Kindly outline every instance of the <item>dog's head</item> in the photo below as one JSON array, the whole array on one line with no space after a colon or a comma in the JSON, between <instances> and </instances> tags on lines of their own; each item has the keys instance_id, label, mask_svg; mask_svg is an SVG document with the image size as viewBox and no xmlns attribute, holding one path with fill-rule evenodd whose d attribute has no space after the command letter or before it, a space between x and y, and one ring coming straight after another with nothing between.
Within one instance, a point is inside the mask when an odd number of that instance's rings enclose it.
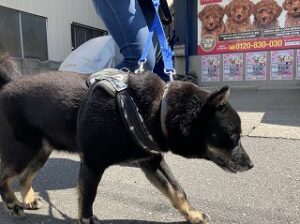
<instances>
[{"instance_id":1,"label":"dog's head","mask_svg":"<svg viewBox=\"0 0 300 224\"><path fill-rule=\"evenodd\" d=\"M283 3L282 7L286 10L288 15L295 17L300 16L300 0L285 0Z\"/></svg>"},{"instance_id":2,"label":"dog's head","mask_svg":"<svg viewBox=\"0 0 300 224\"><path fill-rule=\"evenodd\" d=\"M263 26L267 26L269 25L277 19L280 15L282 11L282 9L277 3L275 0L262 0L256 4L254 8L254 17L258 24L262 25Z\"/></svg>"},{"instance_id":3,"label":"dog's head","mask_svg":"<svg viewBox=\"0 0 300 224\"><path fill-rule=\"evenodd\" d=\"M199 12L198 17L202 23L203 26L208 30L213 30L219 26L221 26L225 12L223 8L220 5L216 4L211 4L213 5L208 5L203 8L201 12Z\"/></svg>"},{"instance_id":4,"label":"dog's head","mask_svg":"<svg viewBox=\"0 0 300 224\"><path fill-rule=\"evenodd\" d=\"M181 92L173 93L168 103L173 106L169 109L168 113L170 116L167 124L169 133L170 145L171 151L188 158L203 158L212 161L226 171L237 172L247 171L253 167L251 160L244 149L241 142L241 121L239 116L227 101L230 91L228 87L224 87L220 90L213 93L209 93L205 92L198 87L189 86L190 89L181 88ZM182 99L186 102L181 102Z\"/></svg>"},{"instance_id":5,"label":"dog's head","mask_svg":"<svg viewBox=\"0 0 300 224\"><path fill-rule=\"evenodd\" d=\"M231 18L237 23L241 23L245 21L253 14L254 6L255 6L254 3L249 0L232 0L229 4L225 6L225 12L227 16L227 17Z\"/></svg>"}]
</instances>

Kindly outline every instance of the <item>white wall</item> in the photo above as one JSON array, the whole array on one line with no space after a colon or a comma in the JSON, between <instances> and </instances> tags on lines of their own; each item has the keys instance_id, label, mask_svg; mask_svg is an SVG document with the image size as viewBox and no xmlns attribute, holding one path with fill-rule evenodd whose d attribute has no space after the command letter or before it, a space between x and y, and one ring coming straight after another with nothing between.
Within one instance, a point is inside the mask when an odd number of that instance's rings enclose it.
<instances>
[{"instance_id":1,"label":"white wall","mask_svg":"<svg viewBox=\"0 0 300 224\"><path fill-rule=\"evenodd\" d=\"M30 13L48 18L47 30L48 40L48 55L50 60L58 61L62 61L71 51L71 23L75 22L94 27L102 29L105 29L105 27L100 19L96 14L91 0L0 0L0 6L11 8Z\"/></svg>"}]
</instances>

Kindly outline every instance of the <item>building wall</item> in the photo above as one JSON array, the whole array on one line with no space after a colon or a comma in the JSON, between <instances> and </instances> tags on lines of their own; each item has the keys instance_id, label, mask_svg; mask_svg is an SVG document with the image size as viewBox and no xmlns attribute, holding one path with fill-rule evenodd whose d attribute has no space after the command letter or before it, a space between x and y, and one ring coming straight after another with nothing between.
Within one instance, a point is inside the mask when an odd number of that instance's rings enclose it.
<instances>
[{"instance_id":1,"label":"building wall","mask_svg":"<svg viewBox=\"0 0 300 224\"><path fill-rule=\"evenodd\" d=\"M71 38L71 23L75 22L86 25L101 29L105 29L104 24L96 14L91 0L0 0L0 5L6 7L14 9L45 17L47 17L47 28L48 48L49 60L61 61L70 53L72 49Z\"/></svg>"}]
</instances>

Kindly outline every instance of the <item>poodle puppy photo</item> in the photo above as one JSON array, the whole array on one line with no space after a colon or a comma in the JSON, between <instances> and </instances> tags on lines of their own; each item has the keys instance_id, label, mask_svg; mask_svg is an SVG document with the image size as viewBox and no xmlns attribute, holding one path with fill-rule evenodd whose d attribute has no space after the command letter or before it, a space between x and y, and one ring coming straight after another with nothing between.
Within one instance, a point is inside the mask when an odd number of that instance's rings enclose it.
<instances>
[{"instance_id":1,"label":"poodle puppy photo","mask_svg":"<svg viewBox=\"0 0 300 224\"><path fill-rule=\"evenodd\" d=\"M201 33L201 37L208 34L215 36L218 40L219 35L223 33L225 33L225 25L223 21L224 16L225 14L225 10L220 5L216 4L211 4L213 5L208 5L203 8L202 11L199 12L198 17L202 24Z\"/></svg>"},{"instance_id":2,"label":"poodle puppy photo","mask_svg":"<svg viewBox=\"0 0 300 224\"><path fill-rule=\"evenodd\" d=\"M257 30L262 29L268 29L277 28L281 27L279 25L278 18L282 12L282 8L279 6L275 0L261 0L255 5L253 15L254 13L254 16L253 29Z\"/></svg>"},{"instance_id":3,"label":"poodle puppy photo","mask_svg":"<svg viewBox=\"0 0 300 224\"><path fill-rule=\"evenodd\" d=\"M229 4L225 6L225 12L227 16L226 25L226 32L229 33L233 33L247 31L252 30L252 25L250 21L250 17L253 13L254 8L255 4L249 0L232 0Z\"/></svg>"},{"instance_id":4,"label":"poodle puppy photo","mask_svg":"<svg viewBox=\"0 0 300 224\"><path fill-rule=\"evenodd\" d=\"M300 0L285 0L283 3L282 8L287 11L285 22L285 27L293 27L300 26Z\"/></svg>"}]
</instances>

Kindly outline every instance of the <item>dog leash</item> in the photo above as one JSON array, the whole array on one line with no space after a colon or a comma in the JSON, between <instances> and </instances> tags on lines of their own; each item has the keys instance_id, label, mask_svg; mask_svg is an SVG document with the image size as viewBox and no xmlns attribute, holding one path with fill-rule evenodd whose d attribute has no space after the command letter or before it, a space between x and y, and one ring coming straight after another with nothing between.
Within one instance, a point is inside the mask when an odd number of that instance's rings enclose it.
<instances>
[{"instance_id":1,"label":"dog leash","mask_svg":"<svg viewBox=\"0 0 300 224\"><path fill-rule=\"evenodd\" d=\"M176 71L174 67L172 58L174 53L170 47L167 40L158 12L160 4L159 0L152 0L155 9L155 13L153 22L149 31L149 34L147 39L141 56L138 62L139 66L139 67L135 72L135 73L139 73L143 71L144 71L144 66L147 61L147 57L150 45L152 42L153 35L156 30L157 34L163 59L164 65L164 73L169 76L171 82L172 80L173 82Z\"/></svg>"}]
</instances>

